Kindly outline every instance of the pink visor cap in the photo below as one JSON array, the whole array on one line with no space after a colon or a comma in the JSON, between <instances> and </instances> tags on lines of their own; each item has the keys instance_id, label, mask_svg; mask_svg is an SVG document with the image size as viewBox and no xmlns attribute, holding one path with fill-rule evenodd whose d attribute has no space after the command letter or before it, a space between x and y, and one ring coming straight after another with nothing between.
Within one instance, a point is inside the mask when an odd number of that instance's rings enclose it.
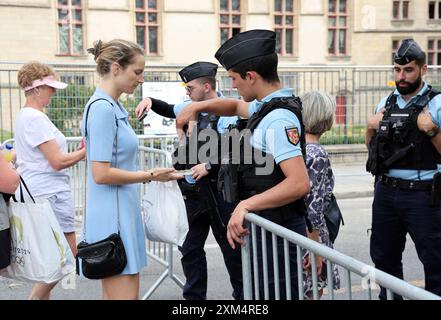
<instances>
[{"instance_id":1,"label":"pink visor cap","mask_svg":"<svg viewBox=\"0 0 441 320\"><path fill-rule=\"evenodd\" d=\"M45 77L41 79L33 80L32 85L24 88L24 91L28 91L35 88L40 86L45 85L52 87L56 89L65 89L68 85L68 84L58 81L54 78L55 77L51 75Z\"/></svg>"}]
</instances>

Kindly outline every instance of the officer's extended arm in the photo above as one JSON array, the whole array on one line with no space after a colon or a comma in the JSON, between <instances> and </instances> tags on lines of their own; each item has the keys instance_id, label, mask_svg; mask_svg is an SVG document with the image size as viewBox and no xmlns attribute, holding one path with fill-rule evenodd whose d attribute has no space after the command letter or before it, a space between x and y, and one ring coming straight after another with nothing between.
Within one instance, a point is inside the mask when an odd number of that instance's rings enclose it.
<instances>
[{"instance_id":1,"label":"officer's extended arm","mask_svg":"<svg viewBox=\"0 0 441 320\"><path fill-rule=\"evenodd\" d=\"M151 109L156 113L162 116L169 118L176 118L174 111L174 105L169 104L166 102L158 99L152 98L150 98L152 102L152 104Z\"/></svg>"},{"instance_id":2,"label":"officer's extended arm","mask_svg":"<svg viewBox=\"0 0 441 320\"><path fill-rule=\"evenodd\" d=\"M178 130L183 128L186 125L192 120L196 118L196 113L204 112L216 115L223 116L229 116L238 115L245 118L248 118L248 103L241 100L235 99L223 99L218 98L214 99L210 99L203 101L193 102L189 104L181 111L177 117L176 123L176 127Z\"/></svg>"},{"instance_id":3,"label":"officer's extended arm","mask_svg":"<svg viewBox=\"0 0 441 320\"><path fill-rule=\"evenodd\" d=\"M138 105L135 110L135 115L140 121L144 119L147 114L147 112L151 109L156 113L162 116L169 118L176 118L174 111L174 105L171 105L166 102L161 100L148 97L142 100Z\"/></svg>"},{"instance_id":4,"label":"officer's extended arm","mask_svg":"<svg viewBox=\"0 0 441 320\"><path fill-rule=\"evenodd\" d=\"M257 210L261 210L280 207L293 202L303 197L310 192L310 188L309 177L304 162L303 157L300 156L281 161L280 166L285 176L285 179L275 186L262 193L245 200L250 205L246 207L250 211Z\"/></svg>"},{"instance_id":5,"label":"officer's extended arm","mask_svg":"<svg viewBox=\"0 0 441 320\"><path fill-rule=\"evenodd\" d=\"M243 244L242 236L246 235L250 231L243 227L244 219L246 213L267 209L280 207L287 204L295 201L303 197L310 192L310 188L309 179L303 158L299 156L282 161L280 166L286 178L275 186L262 193L253 196L240 202L236 207L230 218L227 229L227 239L231 247L235 249L235 243Z\"/></svg>"}]
</instances>

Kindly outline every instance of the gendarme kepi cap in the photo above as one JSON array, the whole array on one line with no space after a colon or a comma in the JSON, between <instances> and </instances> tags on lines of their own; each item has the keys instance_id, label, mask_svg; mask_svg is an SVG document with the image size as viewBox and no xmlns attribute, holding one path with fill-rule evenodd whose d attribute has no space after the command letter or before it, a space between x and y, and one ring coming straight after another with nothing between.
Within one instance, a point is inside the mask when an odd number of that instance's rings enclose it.
<instances>
[{"instance_id":1,"label":"gendarme kepi cap","mask_svg":"<svg viewBox=\"0 0 441 320\"><path fill-rule=\"evenodd\" d=\"M187 83L197 78L204 77L215 77L217 72L218 65L208 62L197 62L187 66L180 71L179 70L179 74L183 82Z\"/></svg>"},{"instance_id":2,"label":"gendarme kepi cap","mask_svg":"<svg viewBox=\"0 0 441 320\"><path fill-rule=\"evenodd\" d=\"M400 65L404 65L410 63L410 62L419 58L424 58L425 54L423 50L420 47L414 40L410 39L406 39L402 41L402 42L394 57L394 62Z\"/></svg>"},{"instance_id":3,"label":"gendarme kepi cap","mask_svg":"<svg viewBox=\"0 0 441 320\"><path fill-rule=\"evenodd\" d=\"M256 57L275 53L276 41L276 35L274 31L266 30L260 30L256 29L240 33L229 39L219 48L215 54L215 58L219 61L226 70L230 69L239 63Z\"/></svg>"}]
</instances>

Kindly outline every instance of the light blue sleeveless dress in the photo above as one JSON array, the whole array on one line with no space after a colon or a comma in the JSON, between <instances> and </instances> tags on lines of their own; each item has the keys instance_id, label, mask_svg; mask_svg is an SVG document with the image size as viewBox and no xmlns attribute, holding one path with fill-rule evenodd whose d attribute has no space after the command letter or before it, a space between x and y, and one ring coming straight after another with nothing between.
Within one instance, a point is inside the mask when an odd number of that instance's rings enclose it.
<instances>
[{"instance_id":1,"label":"light blue sleeveless dress","mask_svg":"<svg viewBox=\"0 0 441 320\"><path fill-rule=\"evenodd\" d=\"M84 137L85 119L87 108L92 101L103 98L111 102L113 106L108 102L103 100L93 103L89 112L86 144L87 152L87 178L86 227L85 240L90 243L102 240L118 230L117 223L117 189L115 185L96 184L92 177L91 161L111 162L111 167L116 167L129 171L138 171L138 139L128 121L128 112L101 89L97 88L93 95L89 100L83 114L82 130ZM145 235L141 213L140 198L140 188L139 184L118 185L120 232L125 248L127 257L127 265L121 274L137 274L147 264L145 242ZM115 141L116 133L118 140L118 161L116 166Z\"/></svg>"}]
</instances>

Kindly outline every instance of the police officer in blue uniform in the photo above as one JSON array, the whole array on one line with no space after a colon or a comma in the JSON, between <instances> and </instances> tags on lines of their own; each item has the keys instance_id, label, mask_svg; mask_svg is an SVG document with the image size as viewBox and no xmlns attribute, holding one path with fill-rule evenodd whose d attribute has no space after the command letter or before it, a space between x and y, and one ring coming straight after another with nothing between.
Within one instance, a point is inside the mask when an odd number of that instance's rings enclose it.
<instances>
[{"instance_id":1,"label":"police officer in blue uniform","mask_svg":"<svg viewBox=\"0 0 441 320\"><path fill-rule=\"evenodd\" d=\"M185 241L180 249L182 256L181 261L186 280L183 292L184 298L190 300L205 300L207 296L207 261L204 246L211 226L214 236L221 249L233 289L233 299L243 299L241 258L239 249L232 249L228 244L226 237L226 226L234 206L225 202L217 189L217 175L219 168L219 160L221 136L230 125L235 125L238 120L238 116L221 117L205 113L200 113L197 118L197 128L176 150L174 156L175 168L179 170L191 169L193 175L187 175L179 184L185 200L189 222L189 230ZM222 97L221 93L216 91L216 74L218 65L208 62L196 62L182 69L179 74L185 84L190 100L172 106L158 99L148 98L137 108L136 114L141 114L149 107L158 114L170 118L176 118L184 107L192 101L202 101ZM206 158L204 152L199 153L201 147L209 144L211 148ZM207 139L201 139L201 134L207 135Z\"/></svg>"},{"instance_id":2,"label":"police officer in blue uniform","mask_svg":"<svg viewBox=\"0 0 441 320\"><path fill-rule=\"evenodd\" d=\"M371 258L377 268L399 278L403 279L402 253L405 247L407 232L415 243L418 256L424 266L425 289L441 296L441 210L440 206L441 186L440 160L441 140L439 129L441 118L441 94L422 80L427 71L426 55L413 39L405 39L394 57L394 70L396 90L380 101L375 114L368 122L366 137L369 153L367 168L376 178L375 193L372 210L372 231L370 248ZM380 293L380 299L387 298L383 287ZM395 295L395 299L403 298Z\"/></svg>"},{"instance_id":3,"label":"police officer in blue uniform","mask_svg":"<svg viewBox=\"0 0 441 320\"><path fill-rule=\"evenodd\" d=\"M234 190L228 194L238 193L237 197L241 200L234 210L228 223L227 237L232 248L236 248L236 243L243 244L241 237L250 232L244 226L244 219L247 212L252 212L293 231L306 236L305 216L306 212L303 198L309 191L309 180L304 161L305 136L302 120L300 99L294 96L291 88L282 88L277 72L278 58L275 51L276 37L274 31L262 30L252 30L238 34L227 41L216 52L215 56L228 72L234 88L237 88L243 100L227 99L208 100L191 104L185 108L177 118L177 128L183 127L198 112L207 112L222 115L238 115L248 119L245 132L241 137L241 155L229 155L233 158L240 157L240 165L226 165L228 172L223 178L225 188ZM265 296L263 288L262 241L261 233L257 232L257 258L259 269L259 295L254 299L275 298L275 279L272 267L268 268L269 296ZM277 240L278 255L280 298L286 299L286 283L284 265L284 248L282 239ZM296 256L296 248L291 244L289 248L291 290L293 299L298 299ZM267 235L266 242L268 265L272 266L273 257L271 236ZM236 175L237 180L229 186L234 179L227 180Z\"/></svg>"}]
</instances>

